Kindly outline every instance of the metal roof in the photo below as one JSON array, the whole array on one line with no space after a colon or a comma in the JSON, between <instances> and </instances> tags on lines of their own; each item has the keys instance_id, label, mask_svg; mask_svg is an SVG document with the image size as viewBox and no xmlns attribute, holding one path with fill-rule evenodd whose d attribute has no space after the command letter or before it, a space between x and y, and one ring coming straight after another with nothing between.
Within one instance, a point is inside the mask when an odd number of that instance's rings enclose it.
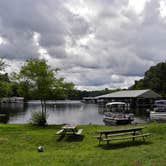
<instances>
[{"instance_id":1,"label":"metal roof","mask_svg":"<svg viewBox=\"0 0 166 166\"><path fill-rule=\"evenodd\" d=\"M110 102L106 104L106 106L117 105L126 105L126 103L124 102Z\"/></svg>"},{"instance_id":2,"label":"metal roof","mask_svg":"<svg viewBox=\"0 0 166 166\"><path fill-rule=\"evenodd\" d=\"M147 89L145 90L127 90L119 91L115 92L100 96L96 97L96 98L100 99L105 98L134 98L138 97L151 98L156 98L161 97L160 95L151 90Z\"/></svg>"},{"instance_id":3,"label":"metal roof","mask_svg":"<svg viewBox=\"0 0 166 166\"><path fill-rule=\"evenodd\" d=\"M84 100L91 100L96 99L96 97L83 97Z\"/></svg>"}]
</instances>

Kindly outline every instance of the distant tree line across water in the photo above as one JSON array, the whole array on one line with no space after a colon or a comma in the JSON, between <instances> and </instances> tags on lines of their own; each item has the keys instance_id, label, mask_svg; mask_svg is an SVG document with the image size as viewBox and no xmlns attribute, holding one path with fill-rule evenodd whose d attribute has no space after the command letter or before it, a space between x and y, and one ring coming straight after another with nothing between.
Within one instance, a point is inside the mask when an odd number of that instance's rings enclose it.
<instances>
[{"instance_id":1,"label":"distant tree line across water","mask_svg":"<svg viewBox=\"0 0 166 166\"><path fill-rule=\"evenodd\" d=\"M12 73L9 77L9 74L2 72L6 66L5 61L0 58L0 98L4 97L21 96L27 100L36 99L42 100L41 99L48 100L46 99L54 100L65 99L80 100L84 97L91 97L98 96L117 91L122 89L113 90L106 88L103 90L90 91L84 90L78 90L74 88L74 84L70 82L65 82L63 78L57 78L56 75L59 69L51 69L45 60L31 59L27 60L18 73ZM166 62L161 62L154 66L150 67L150 69L145 72L143 79L136 81L134 85L128 88L131 89L151 89L160 94L164 97L166 97Z\"/></svg>"},{"instance_id":2,"label":"distant tree line across water","mask_svg":"<svg viewBox=\"0 0 166 166\"><path fill-rule=\"evenodd\" d=\"M117 89L113 90L106 88L103 90L97 90L93 91L81 90L75 90L75 91L74 95L70 94L72 95L69 94L69 99L76 100L82 100L84 96L85 97L93 97L102 95L110 93L121 90L122 89Z\"/></svg>"}]
</instances>

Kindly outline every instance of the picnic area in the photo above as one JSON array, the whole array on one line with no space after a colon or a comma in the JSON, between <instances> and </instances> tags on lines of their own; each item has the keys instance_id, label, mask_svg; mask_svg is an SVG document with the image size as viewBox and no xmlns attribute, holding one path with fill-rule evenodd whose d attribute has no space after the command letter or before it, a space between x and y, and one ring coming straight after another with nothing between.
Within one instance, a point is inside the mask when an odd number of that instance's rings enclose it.
<instances>
[{"instance_id":1,"label":"picnic area","mask_svg":"<svg viewBox=\"0 0 166 166\"><path fill-rule=\"evenodd\" d=\"M109 144L109 143L115 140L121 140L132 139L132 141L135 141L136 138L138 138L142 137L144 142L145 142L145 137L147 137L153 134L151 133L143 133L142 131L144 127L132 127L128 128L124 128L116 130L101 130L97 131L98 135L98 136L95 137L99 140L99 146L101 141L106 141L108 146Z\"/></svg>"},{"instance_id":2,"label":"picnic area","mask_svg":"<svg viewBox=\"0 0 166 166\"><path fill-rule=\"evenodd\" d=\"M71 124L65 124L65 125L61 127L62 128L55 133L58 135L64 135L68 134L77 135L81 135L81 134L83 130L84 129L79 129L78 130L77 125Z\"/></svg>"},{"instance_id":3,"label":"picnic area","mask_svg":"<svg viewBox=\"0 0 166 166\"><path fill-rule=\"evenodd\" d=\"M81 129L81 134L78 136L74 134L67 134L61 139L59 139L60 135L56 133L63 129L64 125L49 125L45 127L35 127L31 125L4 124L0 124L0 165L3 166L15 165L20 166L32 165L39 166L51 165L62 166L94 166L92 165L101 166L152 166L164 166L166 162L166 146L165 142L166 136L166 123L150 123L148 124L142 124L143 128L141 129L140 125L116 126L90 125L78 125L76 126L78 130ZM109 142L109 144L105 141L99 144L98 139L93 137L101 133L97 131L114 131L119 132L118 134L123 134L119 131L123 130L123 132L130 128L137 128L137 130L141 130L144 132L142 134L152 133L152 135L145 139L145 142L141 137L134 140L130 139L114 140ZM43 152L37 152L38 145L43 147ZM105 133L102 137L105 137Z\"/></svg>"}]
</instances>

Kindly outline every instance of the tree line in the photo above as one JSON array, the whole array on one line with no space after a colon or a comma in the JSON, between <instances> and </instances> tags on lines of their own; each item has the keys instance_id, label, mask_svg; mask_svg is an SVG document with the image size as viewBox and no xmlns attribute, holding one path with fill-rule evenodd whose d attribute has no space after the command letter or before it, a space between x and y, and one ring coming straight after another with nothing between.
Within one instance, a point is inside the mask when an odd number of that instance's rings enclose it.
<instances>
[{"instance_id":1,"label":"tree line","mask_svg":"<svg viewBox=\"0 0 166 166\"><path fill-rule=\"evenodd\" d=\"M0 59L0 98L4 97L21 96L25 98L25 100L36 99L40 99L44 100L55 99L55 100L59 99L63 99L67 98L69 94L73 95L74 91L74 84L70 82L65 82L63 77L57 79L56 75L59 70L58 68L52 69L51 68L44 59L28 59L25 63L21 68L19 72L17 73L13 72L9 77L8 73L4 73L3 71L6 66L4 60Z\"/></svg>"},{"instance_id":2,"label":"tree line","mask_svg":"<svg viewBox=\"0 0 166 166\"><path fill-rule=\"evenodd\" d=\"M137 81L135 81L134 85L129 88L130 89L150 89L160 94L161 96L166 97L166 62L161 62L154 66L151 66L145 73L143 78Z\"/></svg>"},{"instance_id":3,"label":"tree line","mask_svg":"<svg viewBox=\"0 0 166 166\"><path fill-rule=\"evenodd\" d=\"M117 90L113 90L106 88L102 90L89 91L85 90L79 90L74 88L74 84L70 82L66 82L65 83L64 78L56 78L56 73L60 70L56 68L52 70L45 60L33 59L31 59L27 60L18 73L13 72L10 76L6 73L1 74L6 65L4 61L1 58L0 60L0 98L5 97L19 96L24 97L25 100L41 99L54 100L61 100L65 99L76 100L82 100L83 97L91 97L103 95L109 93L116 91Z\"/></svg>"},{"instance_id":4,"label":"tree line","mask_svg":"<svg viewBox=\"0 0 166 166\"><path fill-rule=\"evenodd\" d=\"M40 100L41 98L54 100L63 99L81 100L84 97L91 97L103 95L109 93L120 90L122 89L116 89L114 90L106 88L102 90L91 91L83 90L78 90L74 88L74 84L70 82L65 82L63 78L57 78L56 73L60 70L56 68L52 70L45 60L41 59L42 60L36 59L31 59L27 60L18 73L12 73L9 77L8 73L2 73L6 66L5 62L0 58L0 98L5 97L18 96L22 96L26 99L24 100L38 99ZM140 89L151 89L163 96L166 97L166 62L161 62L156 65L149 68L145 73L143 78L135 82L129 89L139 90Z\"/></svg>"}]
</instances>

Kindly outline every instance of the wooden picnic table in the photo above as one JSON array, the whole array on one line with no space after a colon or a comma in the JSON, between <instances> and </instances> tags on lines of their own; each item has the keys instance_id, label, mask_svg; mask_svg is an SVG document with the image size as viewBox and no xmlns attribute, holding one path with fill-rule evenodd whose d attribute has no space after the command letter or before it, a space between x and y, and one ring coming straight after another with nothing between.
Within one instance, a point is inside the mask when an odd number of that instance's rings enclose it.
<instances>
[{"instance_id":1,"label":"wooden picnic table","mask_svg":"<svg viewBox=\"0 0 166 166\"><path fill-rule=\"evenodd\" d=\"M62 127L63 132L67 133L70 132L68 133L72 132L74 135L77 131L77 125L71 124L67 124Z\"/></svg>"},{"instance_id":2,"label":"wooden picnic table","mask_svg":"<svg viewBox=\"0 0 166 166\"><path fill-rule=\"evenodd\" d=\"M73 124L67 124L63 126L62 126L61 130L57 131L56 135L57 134L67 134L80 135L82 133L83 129L77 129L77 125Z\"/></svg>"},{"instance_id":3,"label":"wooden picnic table","mask_svg":"<svg viewBox=\"0 0 166 166\"><path fill-rule=\"evenodd\" d=\"M99 139L99 145L101 141L106 141L108 145L109 143L109 142L113 140L118 140L129 139L131 138L134 142L135 138L140 137L142 137L144 141L144 137L146 137L152 134L150 133L143 134L142 131L142 129L145 127L135 127L133 128L129 128L114 130L100 130L96 132L100 135L97 136L98 141Z\"/></svg>"}]
</instances>

